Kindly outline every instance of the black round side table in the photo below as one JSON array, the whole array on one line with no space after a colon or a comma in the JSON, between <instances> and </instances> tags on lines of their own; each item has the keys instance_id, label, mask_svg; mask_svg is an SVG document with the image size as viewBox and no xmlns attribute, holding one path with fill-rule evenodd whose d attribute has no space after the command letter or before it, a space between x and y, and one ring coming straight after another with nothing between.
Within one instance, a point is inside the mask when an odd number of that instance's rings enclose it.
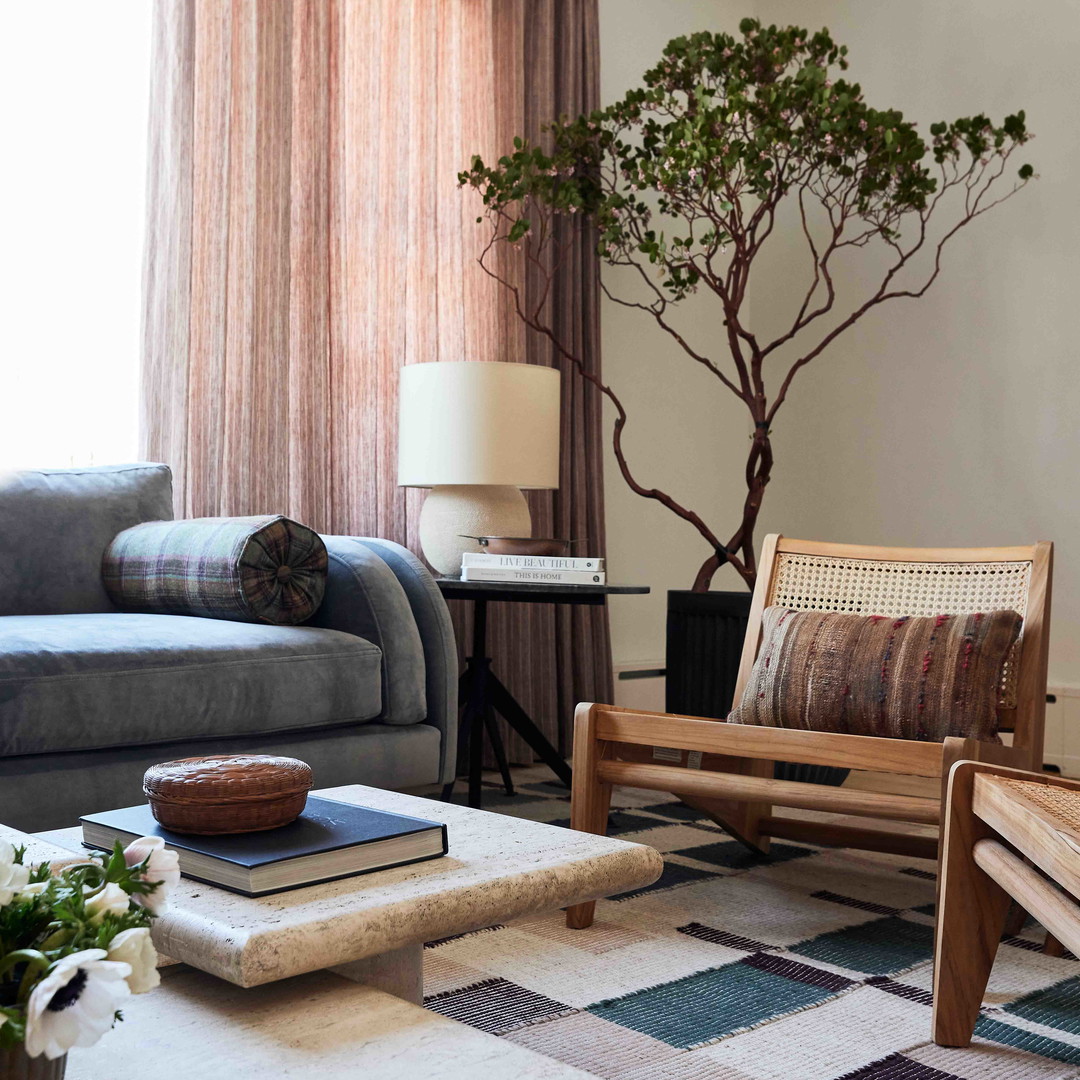
<instances>
[{"instance_id":1,"label":"black round side table","mask_svg":"<svg viewBox=\"0 0 1080 1080\"><path fill-rule=\"evenodd\" d=\"M568 788L571 782L571 769L529 716L491 669L491 659L487 654L487 603L507 602L603 605L610 595L649 593L649 586L617 585L555 585L539 583L463 581L459 578L441 577L435 580L445 598L471 600L474 605L472 648L459 682L459 750L468 747L469 765L468 773L469 807L481 807L481 779L484 731L488 733L507 795L513 795L514 791L505 751L495 718L497 712ZM444 802L452 796L455 780L442 789Z\"/></svg>"}]
</instances>

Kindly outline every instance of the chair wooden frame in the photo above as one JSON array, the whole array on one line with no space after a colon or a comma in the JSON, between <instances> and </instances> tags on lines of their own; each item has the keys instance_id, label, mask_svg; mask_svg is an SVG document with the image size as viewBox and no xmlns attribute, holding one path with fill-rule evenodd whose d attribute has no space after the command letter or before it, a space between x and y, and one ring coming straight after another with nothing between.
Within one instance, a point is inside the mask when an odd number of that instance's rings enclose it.
<instances>
[{"instance_id":1,"label":"chair wooden frame","mask_svg":"<svg viewBox=\"0 0 1080 1080\"><path fill-rule=\"evenodd\" d=\"M1044 788L1071 794L1080 807L1080 782L1046 774L1030 773L972 761L960 761L953 766L949 778L935 937L932 1034L935 1042L947 1046L969 1046L1012 900L1038 919L1057 942L1080 956L1080 849L1075 821L1063 821L1024 793Z\"/></svg>"},{"instance_id":2,"label":"chair wooden frame","mask_svg":"<svg viewBox=\"0 0 1080 1080\"><path fill-rule=\"evenodd\" d=\"M925 858L940 858L942 808L950 768L956 761L967 759L1041 772L1053 547L1048 541L1022 547L923 549L869 547L796 540L773 534L764 540L735 694L737 702L749 678L761 641L762 612L773 602L778 569L791 559L835 560L855 574L888 564L926 564L918 572L943 570L942 582L949 577L948 567L1022 564L1027 579L1023 631L1016 658L1013 701L999 709L999 726L1014 733L1012 747L956 737L938 743L724 724L708 719L638 711L591 703L579 704L575 719L571 827L600 835L605 834L613 784L672 793L707 814L742 842L765 853L772 837L890 852ZM932 798L773 779L774 763L779 760L938 779L941 793ZM806 820L774 814L775 806L938 826L938 837ZM592 924L595 901L567 908L567 926L582 928ZM820 596L804 606L811 610L856 610L850 601L832 606ZM902 612L863 610L864 614L897 614Z\"/></svg>"}]
</instances>

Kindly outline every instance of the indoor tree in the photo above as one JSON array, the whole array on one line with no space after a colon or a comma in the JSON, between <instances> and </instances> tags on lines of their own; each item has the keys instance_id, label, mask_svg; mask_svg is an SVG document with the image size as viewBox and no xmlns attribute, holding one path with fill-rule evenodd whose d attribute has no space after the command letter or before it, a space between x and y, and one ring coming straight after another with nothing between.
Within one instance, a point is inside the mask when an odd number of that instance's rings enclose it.
<instances>
[{"instance_id":1,"label":"indoor tree","mask_svg":"<svg viewBox=\"0 0 1080 1080\"><path fill-rule=\"evenodd\" d=\"M710 548L693 588L705 592L718 568L729 562L751 588L756 574L754 529L774 464L770 432L797 374L870 310L893 299L921 297L940 275L943 249L959 230L1025 186L1034 173L1027 163L1013 173L1009 159L1030 137L1022 110L997 124L982 115L931 124L928 142L899 111L868 106L859 85L846 80L847 52L828 32L770 26L745 18L738 37L706 31L671 41L643 84L606 109L551 123L542 147L515 137L512 150L490 167L477 156L458 180L479 190L491 230L480 265L508 289L520 318L554 346L614 407L613 450L623 477L635 493L659 502L695 528ZM638 293L618 296L602 282L609 299L650 317L692 361L704 367L748 409L754 427L745 468L747 490L738 525L727 535L642 477L622 452L627 413L615 389L587 370L571 344L552 331L547 304L553 280L583 231L606 264L636 271ZM808 250L807 288L782 333L761 339L748 315L748 287L765 243L788 203ZM716 342L691 341L672 318L681 301L701 289L715 299L722 311L724 332ZM844 302L835 283L837 259L854 252L867 269L863 294ZM520 249L536 287L525 288L511 261L494 257L502 244Z\"/></svg>"}]
</instances>

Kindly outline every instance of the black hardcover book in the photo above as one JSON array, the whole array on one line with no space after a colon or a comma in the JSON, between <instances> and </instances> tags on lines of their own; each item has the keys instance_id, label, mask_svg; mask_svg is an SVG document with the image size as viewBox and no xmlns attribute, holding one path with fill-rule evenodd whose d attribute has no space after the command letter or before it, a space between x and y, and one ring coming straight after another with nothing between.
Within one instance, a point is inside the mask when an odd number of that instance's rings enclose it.
<instances>
[{"instance_id":1,"label":"black hardcover book","mask_svg":"<svg viewBox=\"0 0 1080 1080\"><path fill-rule=\"evenodd\" d=\"M160 836L178 855L183 876L249 896L257 896L438 857L448 851L446 828L443 824L311 795L302 814L291 824L261 832L215 836L202 836L174 833L159 826L147 804L81 817L84 846L111 851L118 839L124 846L139 836Z\"/></svg>"}]
</instances>

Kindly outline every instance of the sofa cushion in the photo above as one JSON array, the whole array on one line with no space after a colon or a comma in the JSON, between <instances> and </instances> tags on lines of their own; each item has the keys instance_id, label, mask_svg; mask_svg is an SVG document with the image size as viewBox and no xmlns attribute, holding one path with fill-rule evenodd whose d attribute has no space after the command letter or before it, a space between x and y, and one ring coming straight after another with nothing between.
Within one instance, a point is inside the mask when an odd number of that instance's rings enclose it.
<instances>
[{"instance_id":1,"label":"sofa cushion","mask_svg":"<svg viewBox=\"0 0 1080 1080\"><path fill-rule=\"evenodd\" d=\"M321 628L272 626L173 615L108 613L0 617L0 757L313 729L361 722L378 716L381 706L381 651L356 635Z\"/></svg>"},{"instance_id":2,"label":"sofa cushion","mask_svg":"<svg viewBox=\"0 0 1080 1080\"><path fill-rule=\"evenodd\" d=\"M105 548L118 532L140 522L172 518L171 472L165 464L136 464L79 469L26 471L0 477L0 616L114 611L101 580L101 561Z\"/></svg>"},{"instance_id":3,"label":"sofa cushion","mask_svg":"<svg viewBox=\"0 0 1080 1080\"><path fill-rule=\"evenodd\" d=\"M112 601L121 611L187 615L274 624L296 625L307 621L319 607L326 587L327 553L323 540L310 528L280 515L238 517L215 517L141 523L121 532L108 545L102 563L102 578Z\"/></svg>"}]
</instances>

